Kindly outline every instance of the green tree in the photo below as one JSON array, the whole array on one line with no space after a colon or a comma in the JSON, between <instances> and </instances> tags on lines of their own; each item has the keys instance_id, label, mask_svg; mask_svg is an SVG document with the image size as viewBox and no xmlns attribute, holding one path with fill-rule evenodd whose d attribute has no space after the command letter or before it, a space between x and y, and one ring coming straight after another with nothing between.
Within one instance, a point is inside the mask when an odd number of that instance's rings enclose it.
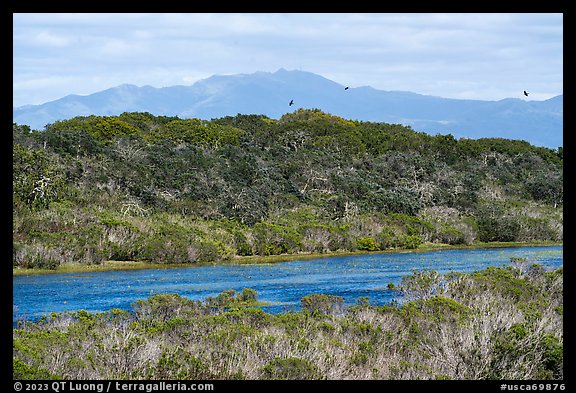
<instances>
[{"instance_id":1,"label":"green tree","mask_svg":"<svg viewBox=\"0 0 576 393\"><path fill-rule=\"evenodd\" d=\"M369 251L376 251L380 249L376 241L371 237L361 237L356 240L356 247L358 250Z\"/></svg>"},{"instance_id":2,"label":"green tree","mask_svg":"<svg viewBox=\"0 0 576 393\"><path fill-rule=\"evenodd\" d=\"M13 194L31 208L45 208L49 207L50 203L59 199L63 191L64 179L64 175L59 167L43 150L26 148L16 143L13 147Z\"/></svg>"}]
</instances>

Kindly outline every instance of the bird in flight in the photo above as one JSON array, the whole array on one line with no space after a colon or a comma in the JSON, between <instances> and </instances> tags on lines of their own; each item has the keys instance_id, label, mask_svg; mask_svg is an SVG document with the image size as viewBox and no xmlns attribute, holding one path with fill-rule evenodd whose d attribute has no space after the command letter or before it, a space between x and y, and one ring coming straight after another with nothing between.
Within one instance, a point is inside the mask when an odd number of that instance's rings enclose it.
<instances>
[{"instance_id":1,"label":"bird in flight","mask_svg":"<svg viewBox=\"0 0 576 393\"><path fill-rule=\"evenodd\" d=\"M289 104L289 106L292 106L294 103L292 99Z\"/></svg>"},{"instance_id":2,"label":"bird in flight","mask_svg":"<svg viewBox=\"0 0 576 393\"><path fill-rule=\"evenodd\" d=\"M344 90L348 90L349 88L347 85Z\"/></svg>"},{"instance_id":3,"label":"bird in flight","mask_svg":"<svg viewBox=\"0 0 576 393\"><path fill-rule=\"evenodd\" d=\"M529 92L528 94L525 90L524 93L524 95L527 96L529 95Z\"/></svg>"}]
</instances>

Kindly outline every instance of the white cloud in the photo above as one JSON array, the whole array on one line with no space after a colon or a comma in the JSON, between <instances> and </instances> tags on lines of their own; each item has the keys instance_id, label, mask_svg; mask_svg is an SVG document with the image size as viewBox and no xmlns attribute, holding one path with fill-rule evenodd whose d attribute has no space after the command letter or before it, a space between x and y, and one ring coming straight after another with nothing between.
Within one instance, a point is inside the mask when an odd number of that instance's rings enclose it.
<instances>
[{"instance_id":1,"label":"white cloud","mask_svg":"<svg viewBox=\"0 0 576 393\"><path fill-rule=\"evenodd\" d=\"M33 38L34 42L39 45L45 45L57 47L62 47L70 45L74 39L68 36L58 35L48 31L39 31Z\"/></svg>"},{"instance_id":2,"label":"white cloud","mask_svg":"<svg viewBox=\"0 0 576 393\"><path fill-rule=\"evenodd\" d=\"M189 84L214 74L252 73L258 71L274 71L280 68L305 70L317 73L343 84L366 85L385 90L403 90L432 95L481 99L499 99L511 96L520 88L528 85L535 97L562 94L563 14L359 14L349 13L327 14L319 13L301 14L264 13L128 14L51 14L14 14L13 46L14 50L14 105L45 102L41 96L53 98L55 91L75 92L101 89L88 82L97 76L104 85L127 83L160 87L172 84ZM54 81L50 85L34 83L41 80ZM75 78L75 83L64 83L68 78ZM40 101L32 102L25 97L35 97Z\"/></svg>"}]
</instances>

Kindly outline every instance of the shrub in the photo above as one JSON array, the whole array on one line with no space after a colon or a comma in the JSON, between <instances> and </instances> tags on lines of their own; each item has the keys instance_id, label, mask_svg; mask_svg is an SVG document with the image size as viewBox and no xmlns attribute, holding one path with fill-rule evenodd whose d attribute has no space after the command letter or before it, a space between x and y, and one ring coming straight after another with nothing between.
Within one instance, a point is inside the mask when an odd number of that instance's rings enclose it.
<instances>
[{"instance_id":1,"label":"shrub","mask_svg":"<svg viewBox=\"0 0 576 393\"><path fill-rule=\"evenodd\" d=\"M133 305L138 318L149 318L161 321L166 321L172 318L180 316L185 310L195 309L196 303L192 300L183 297L177 294L156 294L145 300L137 300Z\"/></svg>"},{"instance_id":2,"label":"shrub","mask_svg":"<svg viewBox=\"0 0 576 393\"><path fill-rule=\"evenodd\" d=\"M203 302L190 300L174 294L159 294L135 303L133 312L124 312L114 309L99 315L83 311L53 314L36 321L23 321L13 332L13 375L15 379L47 379L60 377L70 379L118 378L123 379L207 379L216 378L315 379L329 378L338 379L487 379L494 378L518 380L563 379L563 338L562 317L557 310L562 301L562 269L546 272L531 266L524 273L512 267L487 269L472 273L452 273L441 277L437 272L418 272L403 279L401 289L416 296L409 302L382 306L370 305L364 299L340 313L326 314L341 309L343 299L338 296L315 294L301 298L303 311L272 314L255 307L243 307L256 301L257 293L248 287L239 292L228 290Z\"/></svg>"},{"instance_id":3,"label":"shrub","mask_svg":"<svg viewBox=\"0 0 576 393\"><path fill-rule=\"evenodd\" d=\"M422 240L420 236L416 235L405 235L403 241L403 248L410 249L414 249L418 248L419 245L422 244Z\"/></svg>"},{"instance_id":4,"label":"shrub","mask_svg":"<svg viewBox=\"0 0 576 393\"><path fill-rule=\"evenodd\" d=\"M313 364L308 360L294 357L290 357L288 358L276 358L268 363L261 369L262 377L265 379L292 380L303 380L318 379L321 377L318 367Z\"/></svg>"},{"instance_id":5,"label":"shrub","mask_svg":"<svg viewBox=\"0 0 576 393\"><path fill-rule=\"evenodd\" d=\"M258 297L257 293L254 289L248 288L243 288L242 292L241 293L237 295L238 300L241 302L251 303L256 302Z\"/></svg>"},{"instance_id":6,"label":"shrub","mask_svg":"<svg viewBox=\"0 0 576 393\"><path fill-rule=\"evenodd\" d=\"M358 250L369 251L376 251L380 249L376 241L371 237L361 237L357 239L356 243L356 247Z\"/></svg>"},{"instance_id":7,"label":"shrub","mask_svg":"<svg viewBox=\"0 0 576 393\"><path fill-rule=\"evenodd\" d=\"M26 148L17 144L13 146L13 184L12 182L13 195L18 198L23 202L31 209L45 209L49 207L52 202L58 201L61 197L63 192L65 175L63 170L57 162L57 159L47 154L44 150Z\"/></svg>"},{"instance_id":8,"label":"shrub","mask_svg":"<svg viewBox=\"0 0 576 393\"><path fill-rule=\"evenodd\" d=\"M257 304L257 292L250 288L243 288L242 292L237 292L233 289L224 290L219 294L215 298L210 296L206 299L206 303L209 307L216 308L227 308L241 306L252 306Z\"/></svg>"},{"instance_id":9,"label":"shrub","mask_svg":"<svg viewBox=\"0 0 576 393\"><path fill-rule=\"evenodd\" d=\"M448 223L443 223L437 233L438 240L443 243L454 245L459 244L464 244L465 242L464 233L459 229L452 225Z\"/></svg>"},{"instance_id":10,"label":"shrub","mask_svg":"<svg viewBox=\"0 0 576 393\"><path fill-rule=\"evenodd\" d=\"M421 302L418 306L424 311L431 315L432 319L440 322L443 321L454 320L460 322L465 321L470 315L470 308L452 299L441 296L434 296Z\"/></svg>"},{"instance_id":11,"label":"shrub","mask_svg":"<svg viewBox=\"0 0 576 393\"><path fill-rule=\"evenodd\" d=\"M160 357L155 372L154 379L166 379L179 380L200 379L204 379L210 376L207 366L202 363L201 360L180 348L179 348L174 351L164 351Z\"/></svg>"},{"instance_id":12,"label":"shrub","mask_svg":"<svg viewBox=\"0 0 576 393\"><path fill-rule=\"evenodd\" d=\"M520 225L517 218L504 216L502 217L481 217L478 220L479 240L483 242L508 242L517 240L520 230Z\"/></svg>"},{"instance_id":13,"label":"shrub","mask_svg":"<svg viewBox=\"0 0 576 393\"><path fill-rule=\"evenodd\" d=\"M384 227L378 236L378 239L380 243L380 247L383 249L399 247L401 243L399 237L391 227Z\"/></svg>"},{"instance_id":14,"label":"shrub","mask_svg":"<svg viewBox=\"0 0 576 393\"><path fill-rule=\"evenodd\" d=\"M440 293L442 288L443 280L442 276L437 271L416 271L410 276L406 276L402 277L400 288L408 300L415 299L428 299Z\"/></svg>"},{"instance_id":15,"label":"shrub","mask_svg":"<svg viewBox=\"0 0 576 393\"><path fill-rule=\"evenodd\" d=\"M312 313L328 314L341 311L344 299L339 296L323 294L311 294L313 295L308 295L301 298L301 305L303 309L307 310Z\"/></svg>"},{"instance_id":16,"label":"shrub","mask_svg":"<svg viewBox=\"0 0 576 393\"><path fill-rule=\"evenodd\" d=\"M544 379L563 379L563 344L561 340L551 334L547 334L542 337L541 346L543 353L543 358L538 377Z\"/></svg>"},{"instance_id":17,"label":"shrub","mask_svg":"<svg viewBox=\"0 0 576 393\"><path fill-rule=\"evenodd\" d=\"M234 242L236 249L236 254L240 256L249 256L253 255L252 246L249 244L247 239L245 235L239 230L235 232L234 233Z\"/></svg>"},{"instance_id":18,"label":"shrub","mask_svg":"<svg viewBox=\"0 0 576 393\"><path fill-rule=\"evenodd\" d=\"M295 229L285 226L262 222L255 225L254 228L255 248L257 255L277 255L287 253L293 253L300 250L302 241L302 236Z\"/></svg>"},{"instance_id":19,"label":"shrub","mask_svg":"<svg viewBox=\"0 0 576 393\"><path fill-rule=\"evenodd\" d=\"M31 366L25 363L21 360L17 358L13 358L13 380L52 380L61 379L59 376L52 374L46 370L39 367Z\"/></svg>"}]
</instances>

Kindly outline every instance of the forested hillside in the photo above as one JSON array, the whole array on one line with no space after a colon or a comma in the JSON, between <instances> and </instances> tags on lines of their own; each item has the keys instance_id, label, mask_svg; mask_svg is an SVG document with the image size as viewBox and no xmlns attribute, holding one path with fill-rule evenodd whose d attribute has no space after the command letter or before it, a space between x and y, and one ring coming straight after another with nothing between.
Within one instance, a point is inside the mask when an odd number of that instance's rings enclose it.
<instances>
[{"instance_id":1,"label":"forested hillside","mask_svg":"<svg viewBox=\"0 0 576 393\"><path fill-rule=\"evenodd\" d=\"M134 260L158 263L188 263L223 260L239 256L295 253L416 248L425 243L467 244L500 241L562 240L563 174L563 151L533 146L526 142L496 138L472 140L443 135L431 136L397 124L352 121L315 110L299 110L275 120L262 115L240 115L207 121L140 113L124 113L120 115L78 117L48 125L45 131L31 131L27 125L13 125L13 267L55 268L66 263L98 264L106 260Z\"/></svg>"}]
</instances>

